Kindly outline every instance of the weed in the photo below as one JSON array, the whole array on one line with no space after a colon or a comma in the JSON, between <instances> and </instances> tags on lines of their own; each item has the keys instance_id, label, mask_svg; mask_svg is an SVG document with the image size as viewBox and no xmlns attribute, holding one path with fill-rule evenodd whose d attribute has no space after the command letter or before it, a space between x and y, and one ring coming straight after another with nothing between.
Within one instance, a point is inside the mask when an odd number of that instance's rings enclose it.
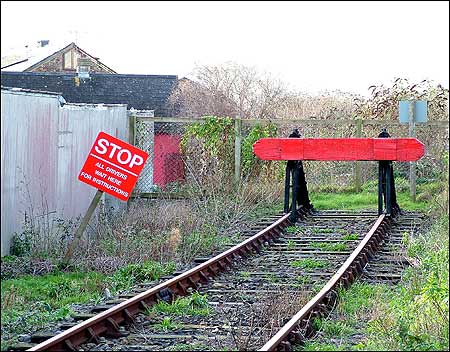
<instances>
[{"instance_id":1,"label":"weed","mask_svg":"<svg viewBox=\"0 0 450 352\"><path fill-rule=\"evenodd\" d=\"M295 278L295 282L300 285L304 285L312 283L312 279L310 277L306 276L298 276Z\"/></svg>"},{"instance_id":2,"label":"weed","mask_svg":"<svg viewBox=\"0 0 450 352\"><path fill-rule=\"evenodd\" d=\"M239 273L242 278L247 279L250 277L250 273L246 271L241 272Z\"/></svg>"},{"instance_id":3,"label":"weed","mask_svg":"<svg viewBox=\"0 0 450 352\"><path fill-rule=\"evenodd\" d=\"M287 242L287 248L288 250L292 250L295 246L295 242L293 240L289 239Z\"/></svg>"},{"instance_id":4,"label":"weed","mask_svg":"<svg viewBox=\"0 0 450 352\"><path fill-rule=\"evenodd\" d=\"M410 241L410 237L409 232L405 231L404 233L403 231L401 243L402 245L407 247L409 245Z\"/></svg>"},{"instance_id":5,"label":"weed","mask_svg":"<svg viewBox=\"0 0 450 352\"><path fill-rule=\"evenodd\" d=\"M313 319L312 324L312 328L316 331L321 330L323 323L323 319L318 317L318 318Z\"/></svg>"},{"instance_id":6,"label":"weed","mask_svg":"<svg viewBox=\"0 0 450 352\"><path fill-rule=\"evenodd\" d=\"M27 231L29 230L24 230L23 232L14 234L11 240L11 244L10 251L11 255L20 257L27 256L31 254L32 246L32 242L33 232Z\"/></svg>"},{"instance_id":7,"label":"weed","mask_svg":"<svg viewBox=\"0 0 450 352\"><path fill-rule=\"evenodd\" d=\"M303 351L348 351L350 350L348 346L342 345L339 346L335 344L328 343L324 343L313 341L307 341L302 347L298 349L294 349L294 350Z\"/></svg>"},{"instance_id":8,"label":"weed","mask_svg":"<svg viewBox=\"0 0 450 352\"><path fill-rule=\"evenodd\" d=\"M300 228L297 226L289 226L285 228L286 233L291 234L293 234L297 232Z\"/></svg>"},{"instance_id":9,"label":"weed","mask_svg":"<svg viewBox=\"0 0 450 352\"><path fill-rule=\"evenodd\" d=\"M201 343L196 343L194 344L177 344L169 347L168 351L206 351L210 349L210 346L205 345Z\"/></svg>"},{"instance_id":10,"label":"weed","mask_svg":"<svg viewBox=\"0 0 450 352\"><path fill-rule=\"evenodd\" d=\"M351 325L344 321L337 321L327 320L323 322L322 327L322 332L323 330L325 336L331 338L335 338L339 337L340 338L348 336L352 334L355 330Z\"/></svg>"},{"instance_id":11,"label":"weed","mask_svg":"<svg viewBox=\"0 0 450 352\"><path fill-rule=\"evenodd\" d=\"M172 262L164 264L152 261L148 261L141 264L129 264L117 270L107 281L113 289L113 291L128 288L139 282L154 281L159 279L159 277L172 273L175 268L175 264Z\"/></svg>"},{"instance_id":12,"label":"weed","mask_svg":"<svg viewBox=\"0 0 450 352\"><path fill-rule=\"evenodd\" d=\"M310 269L323 268L328 267L329 263L323 260L321 260L306 258L307 259L296 260L291 262L290 265L294 267L305 269Z\"/></svg>"},{"instance_id":13,"label":"weed","mask_svg":"<svg viewBox=\"0 0 450 352\"><path fill-rule=\"evenodd\" d=\"M177 316L193 315L196 316L205 316L209 314L210 310L206 294L202 295L196 292L193 293L193 294L187 297L181 297L177 299L172 303L168 303L161 301L156 304L149 309L148 314L155 313L162 313Z\"/></svg>"},{"instance_id":14,"label":"weed","mask_svg":"<svg viewBox=\"0 0 450 352\"><path fill-rule=\"evenodd\" d=\"M335 229L325 228L313 228L312 231L312 233L316 234L319 233L333 233L337 231Z\"/></svg>"},{"instance_id":15,"label":"weed","mask_svg":"<svg viewBox=\"0 0 450 352\"><path fill-rule=\"evenodd\" d=\"M180 246L179 252L181 257L184 262L190 262L194 258L200 254L208 253L217 248L222 239L222 244L224 239L224 238L219 237L215 228L209 225L204 225L202 231L195 231L190 234L183 236Z\"/></svg>"},{"instance_id":16,"label":"weed","mask_svg":"<svg viewBox=\"0 0 450 352\"><path fill-rule=\"evenodd\" d=\"M171 317L164 317L162 321L159 323L154 324L153 326L155 329L162 330L165 332L178 328L178 325L173 322L172 323Z\"/></svg>"},{"instance_id":17,"label":"weed","mask_svg":"<svg viewBox=\"0 0 450 352\"><path fill-rule=\"evenodd\" d=\"M348 250L347 244L339 242L335 243L331 242L312 242L308 244L313 248L322 249L320 250L327 251L344 251Z\"/></svg>"},{"instance_id":18,"label":"weed","mask_svg":"<svg viewBox=\"0 0 450 352\"><path fill-rule=\"evenodd\" d=\"M359 235L355 233L351 234L347 234L343 236L342 235L342 240L347 241L357 240L359 239Z\"/></svg>"},{"instance_id":19,"label":"weed","mask_svg":"<svg viewBox=\"0 0 450 352\"><path fill-rule=\"evenodd\" d=\"M265 274L265 279L266 279L271 283L275 283L280 282L280 278L278 277L273 273L269 273Z\"/></svg>"}]
</instances>

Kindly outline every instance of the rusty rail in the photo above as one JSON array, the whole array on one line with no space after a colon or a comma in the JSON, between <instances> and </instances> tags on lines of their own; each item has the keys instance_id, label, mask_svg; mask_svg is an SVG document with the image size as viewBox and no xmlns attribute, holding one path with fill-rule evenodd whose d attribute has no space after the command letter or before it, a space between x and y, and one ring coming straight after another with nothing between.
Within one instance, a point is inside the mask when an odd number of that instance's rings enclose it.
<instances>
[{"instance_id":1,"label":"rusty rail","mask_svg":"<svg viewBox=\"0 0 450 352\"><path fill-rule=\"evenodd\" d=\"M333 305L337 297L336 292L339 286L348 287L362 271L364 267L377 250L385 235L386 231L391 219L382 214L378 218L373 226L357 247L335 274L316 295L277 332L259 351L292 351L292 343L299 343L306 337L302 331L311 331L311 320L323 313Z\"/></svg>"},{"instance_id":2,"label":"rusty rail","mask_svg":"<svg viewBox=\"0 0 450 352\"><path fill-rule=\"evenodd\" d=\"M97 341L99 336L103 335L115 337L121 336L119 324L124 323L128 324L133 322L136 314L144 311L158 300L168 296L171 298L188 294L188 288L196 288L199 282L204 283L231 265L234 259L248 256L253 251L259 251L261 246L266 242L271 242L281 235L282 228L290 224L289 218L290 214L286 214L269 226L241 243L195 267L146 291L111 308L41 343L29 349L28 351L76 350L76 347L86 342Z\"/></svg>"}]
</instances>

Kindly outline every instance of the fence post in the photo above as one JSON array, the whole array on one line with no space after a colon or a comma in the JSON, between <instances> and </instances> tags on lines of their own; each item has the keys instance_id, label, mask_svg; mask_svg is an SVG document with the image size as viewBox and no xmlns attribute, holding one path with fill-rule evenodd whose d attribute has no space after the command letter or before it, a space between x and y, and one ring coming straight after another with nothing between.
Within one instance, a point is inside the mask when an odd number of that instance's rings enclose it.
<instances>
[{"instance_id":1,"label":"fence post","mask_svg":"<svg viewBox=\"0 0 450 352\"><path fill-rule=\"evenodd\" d=\"M355 165L355 181L354 179L355 184L355 188L356 192L360 192L361 190L361 182L362 184L361 177L361 162L356 160ZM362 127L363 123L362 119L356 119L356 138L362 138Z\"/></svg>"},{"instance_id":2,"label":"fence post","mask_svg":"<svg viewBox=\"0 0 450 352\"><path fill-rule=\"evenodd\" d=\"M409 177L410 185L410 196L412 201L415 202L416 200L416 163L414 162L410 162L410 173ZM415 138L415 134L414 113L414 101L410 101L409 108L409 137L414 138Z\"/></svg>"},{"instance_id":3,"label":"fence post","mask_svg":"<svg viewBox=\"0 0 450 352\"><path fill-rule=\"evenodd\" d=\"M135 141L136 120L136 116L134 113L130 113L129 116L129 143L134 146L135 146L136 139Z\"/></svg>"},{"instance_id":4,"label":"fence post","mask_svg":"<svg viewBox=\"0 0 450 352\"><path fill-rule=\"evenodd\" d=\"M235 163L234 178L236 185L239 185L240 180L241 176L242 167L241 163L241 159L242 137L242 120L240 117L236 117L235 120Z\"/></svg>"}]
</instances>

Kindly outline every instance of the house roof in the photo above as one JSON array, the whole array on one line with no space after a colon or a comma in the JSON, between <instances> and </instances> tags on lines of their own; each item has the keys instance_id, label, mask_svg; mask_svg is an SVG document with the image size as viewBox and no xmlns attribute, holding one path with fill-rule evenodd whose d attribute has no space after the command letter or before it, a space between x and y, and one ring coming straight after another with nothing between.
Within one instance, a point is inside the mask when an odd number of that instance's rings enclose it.
<instances>
[{"instance_id":1,"label":"house roof","mask_svg":"<svg viewBox=\"0 0 450 352\"><path fill-rule=\"evenodd\" d=\"M177 81L177 75L147 75L92 73L88 79L79 78L76 73L26 72L19 72L1 71L1 85L5 87L15 87L19 88L60 92L68 103L82 103L127 104L128 109L149 110L155 110L155 116L168 116L170 112L167 105L170 94Z\"/></svg>"},{"instance_id":2,"label":"house roof","mask_svg":"<svg viewBox=\"0 0 450 352\"><path fill-rule=\"evenodd\" d=\"M30 54L19 54L9 55L2 57L1 69L7 71L27 71L33 69L39 65L49 61L56 57L73 48L80 50L84 54L96 62L106 70L112 73L116 73L116 72L101 62L95 57L85 51L72 42L61 49L57 49L56 45L48 45L34 49Z\"/></svg>"},{"instance_id":3,"label":"house roof","mask_svg":"<svg viewBox=\"0 0 450 352\"><path fill-rule=\"evenodd\" d=\"M52 92L40 90L36 90L28 89L13 87L7 87L1 86L1 90L4 91L12 92L27 93L32 93L44 95L59 96L62 94L57 92Z\"/></svg>"}]
</instances>

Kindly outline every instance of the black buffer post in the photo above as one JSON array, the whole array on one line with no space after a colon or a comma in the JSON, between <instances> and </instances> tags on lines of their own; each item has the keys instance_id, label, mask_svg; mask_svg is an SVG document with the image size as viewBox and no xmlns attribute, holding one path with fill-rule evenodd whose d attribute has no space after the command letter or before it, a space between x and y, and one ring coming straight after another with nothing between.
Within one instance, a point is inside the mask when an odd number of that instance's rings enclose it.
<instances>
[{"instance_id":1,"label":"black buffer post","mask_svg":"<svg viewBox=\"0 0 450 352\"><path fill-rule=\"evenodd\" d=\"M379 178L378 191L378 214L380 215L383 213L394 216L400 211L400 207L397 203L394 178L393 165L393 161L379 161L379 173L378 180ZM389 138L390 136L386 130L387 129L383 129L381 133L379 134L378 138Z\"/></svg>"},{"instance_id":2,"label":"black buffer post","mask_svg":"<svg viewBox=\"0 0 450 352\"><path fill-rule=\"evenodd\" d=\"M292 160L287 161L285 180L284 209L284 213L291 211L291 221L295 222L298 216L297 205L305 213L313 211L313 206L310 201L307 186L303 165L301 160L296 161ZM293 133L289 134L289 138L300 138L301 136L298 129L294 129ZM290 192L292 188L292 203L289 205L290 197ZM292 181L292 187L291 184L291 179Z\"/></svg>"}]
</instances>

